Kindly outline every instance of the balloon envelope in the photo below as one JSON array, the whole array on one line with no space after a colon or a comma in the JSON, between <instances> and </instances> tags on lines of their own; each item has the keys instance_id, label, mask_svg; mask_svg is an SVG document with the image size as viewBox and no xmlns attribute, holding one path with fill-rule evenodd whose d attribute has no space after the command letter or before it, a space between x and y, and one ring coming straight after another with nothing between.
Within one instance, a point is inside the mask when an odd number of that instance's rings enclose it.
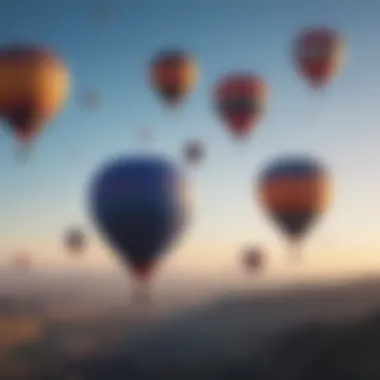
<instances>
[{"instance_id":1,"label":"balloon envelope","mask_svg":"<svg viewBox=\"0 0 380 380\"><path fill-rule=\"evenodd\" d=\"M154 134L152 128L146 127L142 127L137 131L138 139L143 143L152 142L154 139Z\"/></svg>"},{"instance_id":2,"label":"balloon envelope","mask_svg":"<svg viewBox=\"0 0 380 380\"><path fill-rule=\"evenodd\" d=\"M343 39L338 32L332 29L324 27L311 27L303 30L297 38L294 44L294 55L297 68L301 76L307 80L313 87L317 88L328 84L331 80L338 72L342 65L343 61L343 56L345 44Z\"/></svg>"},{"instance_id":3,"label":"balloon envelope","mask_svg":"<svg viewBox=\"0 0 380 380\"><path fill-rule=\"evenodd\" d=\"M275 160L264 169L259 180L259 192L260 202L285 233L293 239L298 239L304 236L314 221L328 208L330 199L330 179L326 168L316 159L306 156L285 156Z\"/></svg>"},{"instance_id":4,"label":"balloon envelope","mask_svg":"<svg viewBox=\"0 0 380 380\"><path fill-rule=\"evenodd\" d=\"M199 164L203 159L205 155L205 147L202 142L198 140L193 140L195 141L190 141L186 143L183 149L183 153L185 161L190 164Z\"/></svg>"},{"instance_id":5,"label":"balloon envelope","mask_svg":"<svg viewBox=\"0 0 380 380\"><path fill-rule=\"evenodd\" d=\"M234 135L238 137L246 137L253 128L257 125L266 109L268 89L264 81L259 77L253 74L236 72L224 76L217 84L215 91L215 101L217 110L221 118Z\"/></svg>"},{"instance_id":6,"label":"balloon envelope","mask_svg":"<svg viewBox=\"0 0 380 380\"><path fill-rule=\"evenodd\" d=\"M196 84L198 77L198 71L197 66L193 58L186 52L179 50L165 50L157 54L153 59L150 66L150 79L153 86L159 94L168 104L173 106L176 105L184 99Z\"/></svg>"},{"instance_id":7,"label":"balloon envelope","mask_svg":"<svg viewBox=\"0 0 380 380\"><path fill-rule=\"evenodd\" d=\"M188 211L186 199L184 192L184 181L178 169L168 160L160 156L125 156L111 162L98 172L92 184L90 198L90 207L96 223L107 239L122 257L127 260L136 274L142 277L148 276L156 263L183 228L187 219Z\"/></svg>"},{"instance_id":8,"label":"balloon envelope","mask_svg":"<svg viewBox=\"0 0 380 380\"><path fill-rule=\"evenodd\" d=\"M21 251L14 253L11 258L11 264L14 269L21 270L26 270L30 269L32 265L32 261L31 256L26 252Z\"/></svg>"},{"instance_id":9,"label":"balloon envelope","mask_svg":"<svg viewBox=\"0 0 380 380\"><path fill-rule=\"evenodd\" d=\"M255 247L247 247L243 252L243 264L246 270L250 272L254 271L255 272L259 271L263 269L264 263L264 257L263 253L259 248Z\"/></svg>"},{"instance_id":10,"label":"balloon envelope","mask_svg":"<svg viewBox=\"0 0 380 380\"><path fill-rule=\"evenodd\" d=\"M76 229L71 229L66 233L65 238L65 243L70 252L77 253L79 253L83 251L85 247L86 241L86 237L84 233L80 229L74 228Z\"/></svg>"},{"instance_id":11,"label":"balloon envelope","mask_svg":"<svg viewBox=\"0 0 380 380\"><path fill-rule=\"evenodd\" d=\"M24 142L32 140L43 128L46 124L61 108L68 95L69 85L69 74L63 62L53 53L40 47L28 45L13 45L3 47L0 51L0 116L8 122L9 126L18 139Z\"/></svg>"},{"instance_id":12,"label":"balloon envelope","mask_svg":"<svg viewBox=\"0 0 380 380\"><path fill-rule=\"evenodd\" d=\"M93 90L86 92L83 99L84 103L87 107L94 108L98 107L100 103L100 94L96 91Z\"/></svg>"},{"instance_id":13,"label":"balloon envelope","mask_svg":"<svg viewBox=\"0 0 380 380\"><path fill-rule=\"evenodd\" d=\"M99 6L94 10L94 15L95 21L102 24L108 22L112 19L112 10L107 4L103 4Z\"/></svg>"}]
</instances>

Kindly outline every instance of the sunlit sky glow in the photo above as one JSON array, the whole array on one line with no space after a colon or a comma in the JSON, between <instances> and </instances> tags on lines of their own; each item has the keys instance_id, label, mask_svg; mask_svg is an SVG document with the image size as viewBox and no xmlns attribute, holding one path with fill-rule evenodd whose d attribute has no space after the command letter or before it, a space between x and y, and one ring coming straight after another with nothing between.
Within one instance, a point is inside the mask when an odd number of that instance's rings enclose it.
<instances>
[{"instance_id":1,"label":"sunlit sky glow","mask_svg":"<svg viewBox=\"0 0 380 380\"><path fill-rule=\"evenodd\" d=\"M224 275L238 278L241 269L236 256L241 247L251 243L263 246L271 257L266 278L270 281L286 276L333 275L349 272L380 269L380 237L378 230L380 172L378 168L380 157L378 146L380 113L378 103L380 92L378 37L380 33L380 3L374 1L336 0L308 1L197 0L188 2L173 0L123 0L110 2L112 17L109 23L99 24L94 18L95 2L67 0L61 2L48 0L3 0L0 15L0 43L27 41L52 47L65 61L70 69L73 82L71 96L64 110L40 137L31 162L24 167L17 162L14 142L5 130L1 132L0 151L1 196L0 201L0 248L6 261L13 250L25 249L33 253L39 265L52 268L80 265L84 268L108 267L118 265L107 248L99 240L86 214L86 194L89 179L98 165L115 154L126 152L151 151L164 152L176 159L187 138L201 138L207 146L207 160L199 170L189 172L197 192L198 203L191 226L166 262L162 273L203 277ZM285 242L274 225L263 214L254 197L254 180L261 165L277 155L295 150L313 152L329 166L334 179L335 197L333 206L305 245L306 260L296 268L289 267L284 259ZM233 140L216 117L211 101L211 89L219 76L232 69L249 69L262 75L268 82L271 93L268 114L250 140L241 146ZM313 94L295 73L290 54L292 40L301 27L322 23L340 30L348 42L348 56L341 74L323 94ZM152 54L168 46L179 46L194 54L201 69L200 84L180 110L171 115L149 88L146 77L147 65ZM72 225L83 225L88 230L91 246L86 258L78 265L66 257L61 243L62 231ZM81 101L84 92L94 89L101 93L101 106L94 110L85 107ZM154 129L155 143L145 147L137 140L137 130L145 125Z\"/></svg>"}]
</instances>

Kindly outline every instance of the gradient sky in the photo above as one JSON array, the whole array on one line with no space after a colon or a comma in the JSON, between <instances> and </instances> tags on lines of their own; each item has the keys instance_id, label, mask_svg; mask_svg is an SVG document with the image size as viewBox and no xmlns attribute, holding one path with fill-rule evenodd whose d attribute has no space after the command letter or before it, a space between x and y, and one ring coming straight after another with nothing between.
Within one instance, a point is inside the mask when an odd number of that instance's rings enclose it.
<instances>
[{"instance_id":1,"label":"gradient sky","mask_svg":"<svg viewBox=\"0 0 380 380\"><path fill-rule=\"evenodd\" d=\"M91 247L87 257L80 265L91 267L116 266L109 251L99 240L87 216L85 203L88 180L99 164L118 153L146 150L165 152L176 159L186 138L202 138L208 147L206 162L199 171L190 172L199 196L193 222L186 236L172 253L163 271L205 277L211 274L236 276L240 270L236 256L243 244L258 244L267 250L271 261L267 276L271 280L288 276L330 275L365 270L380 270L380 235L377 231L380 208L379 193L380 180L379 161L380 82L379 69L380 3L375 1L339 0L265 0L261 1L247 0L123 0L107 2L112 13L110 23L99 24L93 17L99 2L66 0L2 0L0 10L0 44L24 41L50 46L66 61L73 79L71 96L64 110L40 137L31 162L24 166L17 163L14 141L5 130L1 132L0 151L1 196L0 201L0 248L6 261L13 250L25 249L33 253L41 266L61 268L74 264L65 257L61 244L62 230L74 224L84 225L91 239ZM262 213L253 196L253 185L258 167L276 155L299 150L313 152L331 168L336 192L333 206L310 236L305 247L306 261L294 270L283 261L284 241L274 226ZM238 146L216 118L211 101L211 89L218 77L231 69L253 70L263 76L271 87L271 97L267 115L248 143ZM313 94L297 76L291 61L290 49L293 38L303 26L322 24L336 28L348 39L348 59L341 73L324 95ZM157 50L175 45L186 49L197 58L201 72L200 83L179 112L169 113L148 86L146 75L148 61ZM100 91L102 105L94 110L86 108L81 101L84 92L93 89ZM151 146L143 147L136 138L136 131L145 125L154 129L155 141Z\"/></svg>"}]
</instances>

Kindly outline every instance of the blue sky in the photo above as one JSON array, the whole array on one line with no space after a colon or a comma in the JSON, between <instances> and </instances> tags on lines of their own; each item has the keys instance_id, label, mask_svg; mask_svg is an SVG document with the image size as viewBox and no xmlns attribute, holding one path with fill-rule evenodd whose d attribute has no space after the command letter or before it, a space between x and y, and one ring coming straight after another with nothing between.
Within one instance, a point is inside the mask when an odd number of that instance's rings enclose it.
<instances>
[{"instance_id":1,"label":"blue sky","mask_svg":"<svg viewBox=\"0 0 380 380\"><path fill-rule=\"evenodd\" d=\"M295 150L313 151L331 167L337 188L334 206L313 235L307 248L310 258L303 271L343 271L347 267L380 267L378 256L380 240L376 231L380 205L378 194L380 175L377 164L380 158L377 145L380 135L378 124L380 117L378 102L380 92L378 38L380 34L380 5L374 1L336 0L308 1L198 0L194 1L166 0L109 1L112 19L108 23L98 24L93 16L99 2L90 1L3 0L0 15L0 44L24 41L50 46L65 60L72 74L72 92L66 107L39 138L31 163L20 167L15 157L15 143L7 133L1 131L0 150L1 195L0 200L0 248L6 256L12 249L27 248L48 265L63 265L59 251L61 233L68 225L81 224L90 228L85 205L87 181L97 166L114 154L145 149L136 139L136 129L145 126L153 128L156 140L150 149L176 157L187 138L202 138L208 147L207 161L198 172L189 173L195 183L199 201L189 233L176 250L169 268L198 273L236 266L235 257L240 246L250 242L267 246L275 262L282 256L282 243L273 224L264 217L253 196L252 184L260 165L279 154ZM251 70L263 76L270 86L271 96L266 117L247 143L242 146L237 145L218 120L212 107L211 90L216 80L227 71L236 69ZM323 95L313 94L295 73L290 54L292 40L302 27L316 24L331 26L341 31L348 41L348 56L341 74ZM169 113L148 86L146 74L149 60L155 52L169 46L178 46L192 52L200 67L200 82L183 107L173 114ZM92 248L88 261L108 263L108 255L91 230ZM102 105L93 111L81 103L82 94L88 89L100 91Z\"/></svg>"}]
</instances>

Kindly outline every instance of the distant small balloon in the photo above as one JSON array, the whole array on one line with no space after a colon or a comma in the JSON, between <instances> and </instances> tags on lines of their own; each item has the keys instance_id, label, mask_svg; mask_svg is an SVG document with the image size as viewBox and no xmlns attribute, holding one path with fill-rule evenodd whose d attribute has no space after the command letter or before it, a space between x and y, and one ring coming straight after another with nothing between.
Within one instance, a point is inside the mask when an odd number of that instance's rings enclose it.
<instances>
[{"instance_id":1,"label":"distant small balloon","mask_svg":"<svg viewBox=\"0 0 380 380\"><path fill-rule=\"evenodd\" d=\"M186 52L179 50L168 50L159 52L153 59L150 66L150 80L153 87L169 106L176 106L180 104L194 87L198 79L198 68L193 58Z\"/></svg>"},{"instance_id":2,"label":"distant small balloon","mask_svg":"<svg viewBox=\"0 0 380 380\"><path fill-rule=\"evenodd\" d=\"M94 15L95 21L101 24L102 24L106 23L110 21L112 17L112 11L110 7L104 4L105 5L99 6L96 10L95 8Z\"/></svg>"},{"instance_id":3,"label":"distant small balloon","mask_svg":"<svg viewBox=\"0 0 380 380\"><path fill-rule=\"evenodd\" d=\"M199 140L191 140L193 141L188 141L184 146L183 151L183 155L186 163L190 164L191 165L197 165L203 161L205 156L205 152L206 150L204 144Z\"/></svg>"},{"instance_id":4,"label":"distant small balloon","mask_svg":"<svg viewBox=\"0 0 380 380\"><path fill-rule=\"evenodd\" d=\"M32 261L30 255L27 253L22 251L20 252L16 252L16 253L12 255L11 261L11 265L14 269L21 270L26 270L30 269L32 265Z\"/></svg>"},{"instance_id":5,"label":"distant small balloon","mask_svg":"<svg viewBox=\"0 0 380 380\"><path fill-rule=\"evenodd\" d=\"M247 247L243 252L243 264L246 270L250 272L258 272L262 270L264 266L264 255L262 251L257 247Z\"/></svg>"},{"instance_id":6,"label":"distant small balloon","mask_svg":"<svg viewBox=\"0 0 380 380\"><path fill-rule=\"evenodd\" d=\"M84 94L84 105L90 108L95 108L99 106L100 104L100 95L97 91L91 90L93 91L89 91Z\"/></svg>"},{"instance_id":7,"label":"distant small balloon","mask_svg":"<svg viewBox=\"0 0 380 380\"><path fill-rule=\"evenodd\" d=\"M83 231L77 228L75 228L67 231L65 235L65 244L67 247L70 253L77 254L81 253L85 250L86 242L86 237Z\"/></svg>"},{"instance_id":8,"label":"distant small balloon","mask_svg":"<svg viewBox=\"0 0 380 380\"><path fill-rule=\"evenodd\" d=\"M301 76L314 88L320 88L330 83L332 79L339 71L342 65L344 58L344 52L345 44L343 39L338 32L330 28L324 27L310 27L303 30L297 38L294 44L294 55L297 68Z\"/></svg>"},{"instance_id":9,"label":"distant small balloon","mask_svg":"<svg viewBox=\"0 0 380 380\"><path fill-rule=\"evenodd\" d=\"M147 127L143 127L138 130L138 139L143 143L147 143L153 141L154 137L154 135L152 129Z\"/></svg>"}]
</instances>

